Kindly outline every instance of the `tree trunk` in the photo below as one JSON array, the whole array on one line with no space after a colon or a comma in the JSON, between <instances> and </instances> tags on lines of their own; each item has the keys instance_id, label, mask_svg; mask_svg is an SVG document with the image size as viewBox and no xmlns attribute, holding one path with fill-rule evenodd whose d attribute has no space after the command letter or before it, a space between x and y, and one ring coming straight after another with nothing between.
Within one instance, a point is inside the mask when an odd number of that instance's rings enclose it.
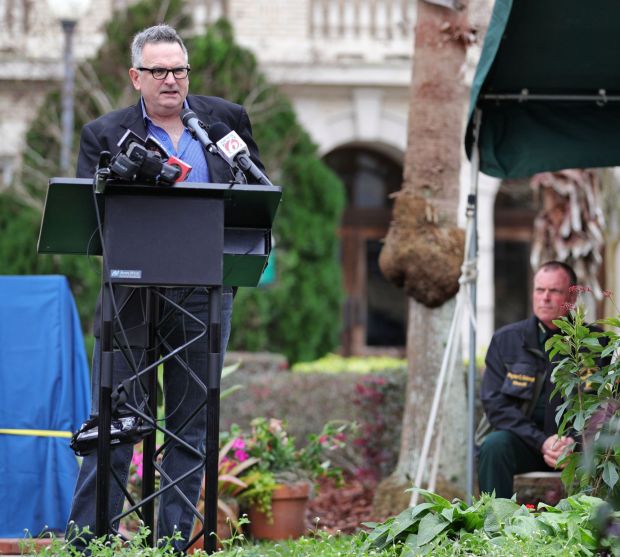
<instances>
[{"instance_id":1,"label":"tree trunk","mask_svg":"<svg viewBox=\"0 0 620 557\"><path fill-rule=\"evenodd\" d=\"M380 259L380 265L387 278L404 287L410 297L407 347L408 369L407 403L404 414L400 456L396 470L377 490L375 506L378 516L390 516L408 506L410 494L402 494L415 477L422 443L455 304L452 298L458 290L458 279L463 258L464 232L456 227L459 198L459 181L464 113L466 102L463 74L468 34L465 9L455 11L419 0L418 4L408 136L403 185L395 200L393 218ZM444 423L442 454L436 491L450 497L463 495L463 491L452 487L451 482L457 478L460 486L465 484L466 424L466 391L463 372L458 365L450 389L451 397Z\"/></svg>"}]
</instances>

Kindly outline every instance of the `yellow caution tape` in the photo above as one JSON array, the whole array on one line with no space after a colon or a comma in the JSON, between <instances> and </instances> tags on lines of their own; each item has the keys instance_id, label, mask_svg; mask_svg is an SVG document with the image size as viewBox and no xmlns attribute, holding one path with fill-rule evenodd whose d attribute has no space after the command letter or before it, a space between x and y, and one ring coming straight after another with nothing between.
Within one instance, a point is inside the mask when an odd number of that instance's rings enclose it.
<instances>
[{"instance_id":1,"label":"yellow caution tape","mask_svg":"<svg viewBox=\"0 0 620 557\"><path fill-rule=\"evenodd\" d=\"M55 430L48 430L26 429L0 429L0 434L12 435L33 436L52 437L71 438L73 433L67 431Z\"/></svg>"}]
</instances>

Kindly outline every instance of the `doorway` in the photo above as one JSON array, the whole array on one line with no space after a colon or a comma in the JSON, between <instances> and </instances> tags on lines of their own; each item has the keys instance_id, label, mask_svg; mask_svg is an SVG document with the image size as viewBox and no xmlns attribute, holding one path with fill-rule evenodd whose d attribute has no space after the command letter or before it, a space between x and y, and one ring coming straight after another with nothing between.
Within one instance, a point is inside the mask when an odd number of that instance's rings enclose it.
<instances>
[{"instance_id":1,"label":"doorway","mask_svg":"<svg viewBox=\"0 0 620 557\"><path fill-rule=\"evenodd\" d=\"M531 293L532 273L530 263L530 256L534 221L536 214L535 200L528 180L507 180L502 183L496 197L494 216L495 239L494 258L495 308L495 330L507 324L527 318L531 312Z\"/></svg>"},{"instance_id":2,"label":"doorway","mask_svg":"<svg viewBox=\"0 0 620 557\"><path fill-rule=\"evenodd\" d=\"M333 151L324 158L325 162L341 179L345 185L347 201L340 230L341 246L341 257L346 297L341 341L343 355L360 355L376 353L402 353L406 344L407 298L403 291L386 280L379 269L378 260L383 240L387 234L392 212L393 202L389 195L400 190L402 179L402 166L384 154L364 147L343 147Z\"/></svg>"}]
</instances>

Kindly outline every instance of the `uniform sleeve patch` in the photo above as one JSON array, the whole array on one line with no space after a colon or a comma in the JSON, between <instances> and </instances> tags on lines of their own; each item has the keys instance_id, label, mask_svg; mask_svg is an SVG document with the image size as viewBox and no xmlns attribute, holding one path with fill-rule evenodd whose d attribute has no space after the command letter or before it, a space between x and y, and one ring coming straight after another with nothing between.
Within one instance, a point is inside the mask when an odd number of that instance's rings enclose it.
<instances>
[{"instance_id":1,"label":"uniform sleeve patch","mask_svg":"<svg viewBox=\"0 0 620 557\"><path fill-rule=\"evenodd\" d=\"M531 383L535 383L535 377L534 377L520 373L510 372L510 370L507 374L507 378L511 381L514 386L524 387Z\"/></svg>"},{"instance_id":2,"label":"uniform sleeve patch","mask_svg":"<svg viewBox=\"0 0 620 557\"><path fill-rule=\"evenodd\" d=\"M506 374L501 390L503 394L518 398L525 400L531 400L534 395L537 371L530 366L527 367L523 364L518 363L511 365Z\"/></svg>"}]
</instances>

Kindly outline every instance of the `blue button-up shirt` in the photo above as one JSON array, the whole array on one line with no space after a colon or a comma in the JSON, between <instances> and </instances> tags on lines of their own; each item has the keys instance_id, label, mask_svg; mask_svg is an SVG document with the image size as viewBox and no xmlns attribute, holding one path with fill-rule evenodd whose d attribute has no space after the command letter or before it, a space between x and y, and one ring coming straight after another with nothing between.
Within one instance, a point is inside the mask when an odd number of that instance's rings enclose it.
<instances>
[{"instance_id":1,"label":"blue button-up shirt","mask_svg":"<svg viewBox=\"0 0 620 557\"><path fill-rule=\"evenodd\" d=\"M152 122L146 111L143 98L141 100L142 111L147 132L163 145L170 155L173 155L192 166L192 169L185 181L190 182L210 182L210 178L208 166L205 154L202 145L196 140L194 140L189 131L185 128L179 141L177 150L175 149L172 140L166 131ZM189 108L187 100L184 100L184 108Z\"/></svg>"}]
</instances>

